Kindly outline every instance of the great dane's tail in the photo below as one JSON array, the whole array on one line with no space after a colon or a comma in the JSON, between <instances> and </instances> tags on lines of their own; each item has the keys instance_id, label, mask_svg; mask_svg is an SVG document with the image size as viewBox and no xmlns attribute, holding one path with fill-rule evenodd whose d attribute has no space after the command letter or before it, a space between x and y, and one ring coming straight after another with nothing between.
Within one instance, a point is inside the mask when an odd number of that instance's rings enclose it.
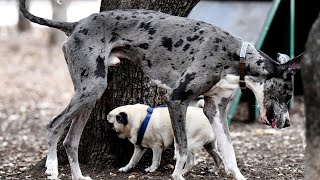
<instances>
[{"instance_id":1,"label":"great dane's tail","mask_svg":"<svg viewBox=\"0 0 320 180\"><path fill-rule=\"evenodd\" d=\"M68 35L71 34L71 33L76 25L78 23L76 22L71 23L69 22L60 22L43 18L35 16L29 12L25 5L26 1L27 0L19 0L19 8L23 15L32 22L42 25L58 29L65 32L67 36Z\"/></svg>"}]
</instances>

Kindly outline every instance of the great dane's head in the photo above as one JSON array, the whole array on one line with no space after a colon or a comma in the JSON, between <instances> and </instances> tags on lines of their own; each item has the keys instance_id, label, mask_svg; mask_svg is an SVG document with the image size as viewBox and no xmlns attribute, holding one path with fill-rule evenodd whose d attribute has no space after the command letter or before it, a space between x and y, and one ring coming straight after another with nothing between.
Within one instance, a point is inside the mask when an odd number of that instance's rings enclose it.
<instances>
[{"instance_id":1,"label":"great dane's head","mask_svg":"<svg viewBox=\"0 0 320 180\"><path fill-rule=\"evenodd\" d=\"M288 104L292 98L293 88L293 84L292 77L300 68L300 56L297 57L291 60L287 55L282 54L278 54L277 61L275 61L268 57L265 60L263 68L267 73L262 76L251 76L247 78L247 82L248 86L254 93L257 99L260 110L261 121L265 124L281 129L290 126L290 122L288 110ZM265 56L265 54L262 55Z\"/></svg>"}]
</instances>

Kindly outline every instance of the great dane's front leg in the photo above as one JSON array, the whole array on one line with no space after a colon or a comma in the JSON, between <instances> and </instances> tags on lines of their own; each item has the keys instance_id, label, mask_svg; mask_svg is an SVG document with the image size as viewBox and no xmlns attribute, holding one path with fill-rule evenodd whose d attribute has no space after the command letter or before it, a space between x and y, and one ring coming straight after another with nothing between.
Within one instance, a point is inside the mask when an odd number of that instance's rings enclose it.
<instances>
[{"instance_id":1,"label":"great dane's front leg","mask_svg":"<svg viewBox=\"0 0 320 180\"><path fill-rule=\"evenodd\" d=\"M67 153L70 166L71 169L72 179L77 180L91 180L91 178L89 177L84 177L81 172L78 160L78 148L82 132L86 124L90 114L93 107L93 104L92 106L80 113L78 117L74 119L71 125L68 133L63 143Z\"/></svg>"},{"instance_id":2,"label":"great dane's front leg","mask_svg":"<svg viewBox=\"0 0 320 180\"><path fill-rule=\"evenodd\" d=\"M177 101L168 101L167 103L170 115L172 125L175 139L175 144L177 149L175 170L172 175L173 179L176 180L183 180L182 173L183 168L187 160L187 152L188 154L187 145L187 140L185 124L186 113L188 104L189 103Z\"/></svg>"},{"instance_id":3,"label":"great dane's front leg","mask_svg":"<svg viewBox=\"0 0 320 180\"><path fill-rule=\"evenodd\" d=\"M119 169L118 171L121 172L127 172L136 166L136 165L140 160L144 153L145 153L146 149L138 145L135 145L133 156L131 158L129 162L126 166Z\"/></svg>"},{"instance_id":4,"label":"great dane's front leg","mask_svg":"<svg viewBox=\"0 0 320 180\"><path fill-rule=\"evenodd\" d=\"M238 180L244 180L246 179L241 173L237 165L234 149L232 144L228 126L226 116L227 108L230 98L226 98L217 96L209 97L205 96L204 112L208 118L212 123L213 130L217 140L219 148L220 148L222 153L224 166L227 173L232 173L233 176Z\"/></svg>"}]
</instances>

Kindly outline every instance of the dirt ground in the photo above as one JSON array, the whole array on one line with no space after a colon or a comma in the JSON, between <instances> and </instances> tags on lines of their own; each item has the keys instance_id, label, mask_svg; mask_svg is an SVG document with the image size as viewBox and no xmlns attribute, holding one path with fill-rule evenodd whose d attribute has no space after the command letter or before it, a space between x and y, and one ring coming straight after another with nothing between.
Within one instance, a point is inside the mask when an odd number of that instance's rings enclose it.
<instances>
[{"instance_id":1,"label":"dirt ground","mask_svg":"<svg viewBox=\"0 0 320 180\"><path fill-rule=\"evenodd\" d=\"M60 48L50 49L47 44L48 34L42 29L36 29L30 32L19 34L10 28L0 28L0 106L0 179L45 179L44 171L35 176L24 173L46 155L46 124L66 106L73 92L73 87ZM297 97L294 108L290 111L291 121L291 127L281 130L272 129L258 122L250 123L245 123L235 120L231 124L230 129L239 167L244 176L250 179L260 179L287 180L303 179L304 163L304 109L302 97ZM143 170L148 164L140 164L128 174L118 173L116 167L111 167L102 171L93 171L82 164L83 174L89 175L94 179L171 179L170 175L173 170L174 164L162 164L159 170L154 173L144 173ZM198 156L198 163L185 178L188 179L232 179L232 176L226 174L222 164L218 173L209 172L213 165L212 161L206 153L200 152ZM69 166L60 166L60 179L70 179ZM235 119L245 119L245 108L238 109Z\"/></svg>"}]
</instances>

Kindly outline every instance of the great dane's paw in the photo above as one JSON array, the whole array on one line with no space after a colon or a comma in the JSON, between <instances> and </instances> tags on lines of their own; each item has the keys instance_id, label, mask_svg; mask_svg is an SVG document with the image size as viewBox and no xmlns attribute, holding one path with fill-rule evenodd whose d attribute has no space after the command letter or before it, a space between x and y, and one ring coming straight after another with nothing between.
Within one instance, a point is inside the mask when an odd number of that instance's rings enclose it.
<instances>
[{"instance_id":1,"label":"great dane's paw","mask_svg":"<svg viewBox=\"0 0 320 180\"><path fill-rule=\"evenodd\" d=\"M152 172L156 171L157 167L149 166L151 167L146 168L145 171L148 172Z\"/></svg>"},{"instance_id":2,"label":"great dane's paw","mask_svg":"<svg viewBox=\"0 0 320 180\"><path fill-rule=\"evenodd\" d=\"M173 173L172 176L174 180L185 180L181 174Z\"/></svg>"},{"instance_id":3,"label":"great dane's paw","mask_svg":"<svg viewBox=\"0 0 320 180\"><path fill-rule=\"evenodd\" d=\"M235 179L238 180L246 180L246 178L241 174L239 174L235 176Z\"/></svg>"},{"instance_id":4,"label":"great dane's paw","mask_svg":"<svg viewBox=\"0 0 320 180\"><path fill-rule=\"evenodd\" d=\"M78 178L75 179L78 180L93 180L88 176L82 176Z\"/></svg>"},{"instance_id":5,"label":"great dane's paw","mask_svg":"<svg viewBox=\"0 0 320 180\"><path fill-rule=\"evenodd\" d=\"M184 169L183 168L181 175L182 173L182 176L186 175L189 171Z\"/></svg>"},{"instance_id":6,"label":"great dane's paw","mask_svg":"<svg viewBox=\"0 0 320 180\"><path fill-rule=\"evenodd\" d=\"M132 168L130 168L126 166L124 167L123 167L117 170L120 172L128 173L127 172Z\"/></svg>"},{"instance_id":7,"label":"great dane's paw","mask_svg":"<svg viewBox=\"0 0 320 180\"><path fill-rule=\"evenodd\" d=\"M47 168L45 172L48 176L47 178L50 179L58 179L58 162L55 160L47 160L46 163L46 165L45 165Z\"/></svg>"},{"instance_id":8,"label":"great dane's paw","mask_svg":"<svg viewBox=\"0 0 320 180\"><path fill-rule=\"evenodd\" d=\"M58 178L58 169L52 169L46 168L48 169L44 172L48 175L47 177L48 179L57 180Z\"/></svg>"},{"instance_id":9,"label":"great dane's paw","mask_svg":"<svg viewBox=\"0 0 320 180\"><path fill-rule=\"evenodd\" d=\"M220 167L216 165L211 169L209 171L210 173L214 173L217 174L219 168Z\"/></svg>"},{"instance_id":10,"label":"great dane's paw","mask_svg":"<svg viewBox=\"0 0 320 180\"><path fill-rule=\"evenodd\" d=\"M236 180L246 180L246 179L241 173L239 170L240 169L232 170L228 169L230 170L226 171L227 174L232 174Z\"/></svg>"},{"instance_id":11,"label":"great dane's paw","mask_svg":"<svg viewBox=\"0 0 320 180\"><path fill-rule=\"evenodd\" d=\"M51 180L57 180L58 178L58 171L51 171L47 169L45 173L49 176L46 177Z\"/></svg>"}]
</instances>

